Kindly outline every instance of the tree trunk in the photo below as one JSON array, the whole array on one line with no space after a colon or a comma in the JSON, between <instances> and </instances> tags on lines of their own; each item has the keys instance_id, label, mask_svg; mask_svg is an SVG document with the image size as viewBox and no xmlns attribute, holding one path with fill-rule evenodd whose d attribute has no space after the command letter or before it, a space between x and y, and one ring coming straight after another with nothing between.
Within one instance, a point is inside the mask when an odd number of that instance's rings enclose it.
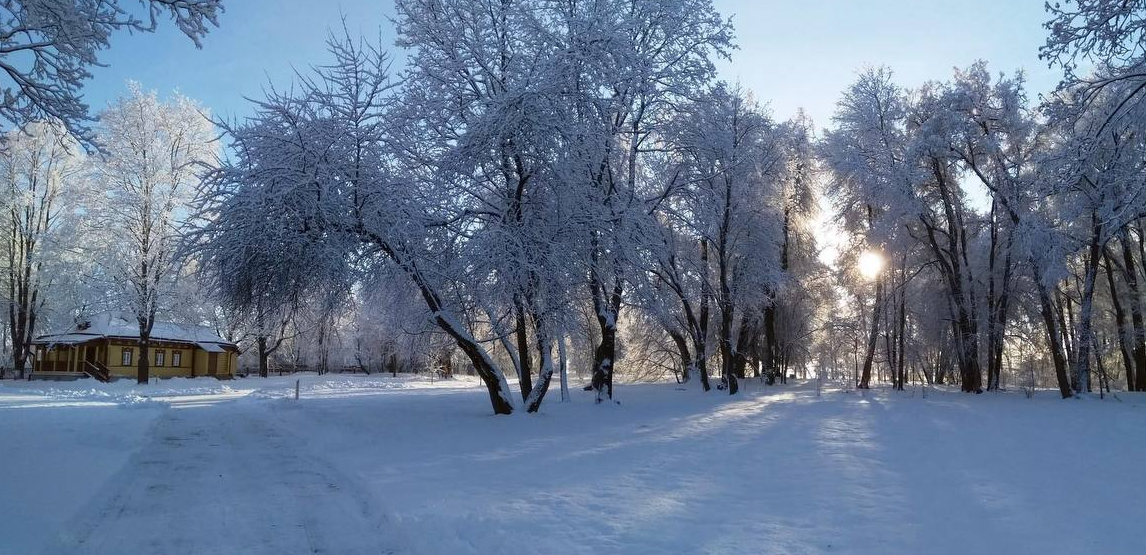
<instances>
[{"instance_id":1,"label":"tree trunk","mask_svg":"<svg viewBox=\"0 0 1146 555\"><path fill-rule=\"evenodd\" d=\"M1076 393L1086 392L1090 391L1090 364L1091 348L1093 340L1092 335L1093 298L1099 260L1102 248L1100 241L1102 230L1102 225L1096 213L1092 212L1091 217L1092 222L1090 238L1084 272L1084 279L1076 341L1077 348L1075 378Z\"/></svg>"},{"instance_id":2,"label":"tree trunk","mask_svg":"<svg viewBox=\"0 0 1146 555\"><path fill-rule=\"evenodd\" d=\"M982 393L982 374L979 361L977 327L971 314L967 314L967 309L960 307L959 330L963 340L960 361L960 372L963 392Z\"/></svg>"},{"instance_id":3,"label":"tree trunk","mask_svg":"<svg viewBox=\"0 0 1146 555\"><path fill-rule=\"evenodd\" d=\"M1098 376L1100 398L1104 391L1109 392L1107 375L1101 349L1097 337L1092 335L1093 339L1093 344L1092 348L1094 353L1095 365Z\"/></svg>"},{"instance_id":4,"label":"tree trunk","mask_svg":"<svg viewBox=\"0 0 1146 555\"><path fill-rule=\"evenodd\" d=\"M693 362L693 357L688 347L687 341L683 334L674 330L669 330L667 332L677 348L680 359L679 362L681 369L681 374L680 383L686 383L690 381L691 377L691 369Z\"/></svg>"},{"instance_id":5,"label":"tree trunk","mask_svg":"<svg viewBox=\"0 0 1146 555\"><path fill-rule=\"evenodd\" d=\"M443 379L444 378L448 379L453 377L453 352L449 349L445 349L441 354Z\"/></svg>"},{"instance_id":6,"label":"tree trunk","mask_svg":"<svg viewBox=\"0 0 1146 555\"><path fill-rule=\"evenodd\" d=\"M485 383L493 409L495 414L509 414L513 413L513 406L508 399L509 388L503 377L478 344L466 338L454 338L459 347L473 363L475 370Z\"/></svg>"},{"instance_id":7,"label":"tree trunk","mask_svg":"<svg viewBox=\"0 0 1146 555\"><path fill-rule=\"evenodd\" d=\"M1008 233L1003 248L1004 252L1001 284L997 282L997 264L998 226L997 222L998 204L996 200L992 205L990 261L989 266L989 286L987 307L988 343L987 348L988 378L987 391L998 390L1000 386L1002 368L1013 273L1012 261L1013 233Z\"/></svg>"},{"instance_id":8,"label":"tree trunk","mask_svg":"<svg viewBox=\"0 0 1146 555\"><path fill-rule=\"evenodd\" d=\"M1067 368L1067 362L1063 347L1063 336L1059 328L1059 321L1055 313L1055 305L1047 287L1042 281L1042 276L1036 275L1035 280L1040 302L1040 311L1047 334L1048 344L1050 348L1057 381L1062 398L1068 398L1072 396L1070 383Z\"/></svg>"},{"instance_id":9,"label":"tree trunk","mask_svg":"<svg viewBox=\"0 0 1146 555\"><path fill-rule=\"evenodd\" d=\"M149 381L149 356L150 338L141 332L141 337L139 342L140 354L137 363L137 384L147 384Z\"/></svg>"},{"instance_id":10,"label":"tree trunk","mask_svg":"<svg viewBox=\"0 0 1146 555\"><path fill-rule=\"evenodd\" d=\"M567 372L568 362L566 346L567 335L563 332L559 335L558 348L559 357L560 377L561 403L570 402L571 398L568 383L568 374Z\"/></svg>"},{"instance_id":11,"label":"tree trunk","mask_svg":"<svg viewBox=\"0 0 1146 555\"><path fill-rule=\"evenodd\" d=\"M701 300L700 315L697 329L693 330L694 340L694 354L696 362L695 366L699 374L703 391L707 392L711 390L707 365L708 346L707 341L709 330L710 310L712 298L711 285L709 279L709 263L708 244L706 240L701 240L700 244L703 275L701 277Z\"/></svg>"},{"instance_id":12,"label":"tree trunk","mask_svg":"<svg viewBox=\"0 0 1146 555\"><path fill-rule=\"evenodd\" d=\"M607 399L613 399L613 368L615 356L616 340L616 327L615 322L610 321L608 317L599 317L601 340L594 352L593 371L591 383L592 389L597 392L596 402L600 403Z\"/></svg>"},{"instance_id":13,"label":"tree trunk","mask_svg":"<svg viewBox=\"0 0 1146 555\"><path fill-rule=\"evenodd\" d=\"M787 368L781 368L781 350L777 327L778 311L776 291L768 291L766 296L768 304L765 308L763 316L764 332L767 349L764 362L768 372L775 372L779 370L781 374L781 382L786 383ZM792 207L786 204L783 215L783 240L781 244L780 263L780 271L786 274L789 270L790 262L789 254L791 241L791 213Z\"/></svg>"},{"instance_id":14,"label":"tree trunk","mask_svg":"<svg viewBox=\"0 0 1146 555\"><path fill-rule=\"evenodd\" d=\"M514 300L514 311L516 322L516 328L515 332L519 359L518 371L519 383L523 400L526 400L532 388L531 368L532 363L528 338L526 311L521 296L517 295Z\"/></svg>"},{"instance_id":15,"label":"tree trunk","mask_svg":"<svg viewBox=\"0 0 1146 555\"><path fill-rule=\"evenodd\" d=\"M873 305L871 327L867 343L860 380L857 387L861 389L870 389L870 383L872 366L879 333L879 325L883 302L883 283L881 278L877 277L875 283L875 301Z\"/></svg>"},{"instance_id":16,"label":"tree trunk","mask_svg":"<svg viewBox=\"0 0 1146 555\"><path fill-rule=\"evenodd\" d=\"M267 378L269 373L269 359L270 353L268 350L266 336L259 336L257 339L258 354L259 360L259 376L263 378Z\"/></svg>"},{"instance_id":17,"label":"tree trunk","mask_svg":"<svg viewBox=\"0 0 1146 555\"><path fill-rule=\"evenodd\" d=\"M1146 391L1146 323L1144 323L1142 301L1138 283L1138 265L1135 260L1130 245L1130 235L1128 229L1123 229L1120 240L1124 269L1124 275L1129 293L1128 302L1131 314L1132 334L1130 342L1134 373L1127 373L1127 389L1131 391Z\"/></svg>"},{"instance_id":18,"label":"tree trunk","mask_svg":"<svg viewBox=\"0 0 1146 555\"><path fill-rule=\"evenodd\" d=\"M504 374L477 340L456 320L446 310L437 292L425 278L415 262L405 259L403 253L381 238L367 234L410 278L418 289L433 317L435 324L456 342L458 346L467 357L486 387L495 414L511 414L514 409L511 399L511 392Z\"/></svg>"},{"instance_id":19,"label":"tree trunk","mask_svg":"<svg viewBox=\"0 0 1146 555\"><path fill-rule=\"evenodd\" d=\"M904 262L901 268L901 274L904 278L901 282L899 297L897 339L898 343L897 350L897 367L896 372L897 376L896 385L898 390L903 391L905 388L906 377L904 361L906 357L905 348L906 316L906 278L905 274L906 266L906 257L904 257Z\"/></svg>"},{"instance_id":20,"label":"tree trunk","mask_svg":"<svg viewBox=\"0 0 1146 555\"><path fill-rule=\"evenodd\" d=\"M934 370L934 385L946 385L946 380L948 357L946 347L942 347L936 356Z\"/></svg>"},{"instance_id":21,"label":"tree trunk","mask_svg":"<svg viewBox=\"0 0 1146 555\"><path fill-rule=\"evenodd\" d=\"M703 351L698 350L694 354L694 367L700 379L702 386L702 390L705 392L711 391L711 387L709 373L707 367L707 358L703 355ZM704 346L702 343L701 347L703 350Z\"/></svg>"},{"instance_id":22,"label":"tree trunk","mask_svg":"<svg viewBox=\"0 0 1146 555\"><path fill-rule=\"evenodd\" d=\"M963 209L949 185L950 178L941 159L932 159L932 170L941 199L946 224L944 229L939 229L935 221L928 216L921 214L920 219L927 231L929 244L940 266L941 272L947 283L949 295L948 300L952 312L954 337L959 365L962 391L981 393L982 380L978 349L979 345L974 284L967 253L966 227L963 218ZM945 246L940 246L937 232L945 236Z\"/></svg>"},{"instance_id":23,"label":"tree trunk","mask_svg":"<svg viewBox=\"0 0 1146 555\"><path fill-rule=\"evenodd\" d=\"M766 344L766 348L764 362L766 372L774 372L780 365L780 357L779 340L777 334L777 314L776 299L774 293L768 293L768 305L764 310L763 314L764 334L764 340Z\"/></svg>"},{"instance_id":24,"label":"tree trunk","mask_svg":"<svg viewBox=\"0 0 1146 555\"><path fill-rule=\"evenodd\" d=\"M1131 331L1127 328L1126 315L1114 276L1114 266L1109 253L1104 251L1103 258L1108 288L1115 317L1116 333L1127 382L1127 390L1133 390L1131 386L1133 382L1135 369L1132 351L1133 347L1132 343L1133 339Z\"/></svg>"},{"instance_id":25,"label":"tree trunk","mask_svg":"<svg viewBox=\"0 0 1146 555\"><path fill-rule=\"evenodd\" d=\"M722 300L721 313L720 340L720 347L722 367L722 378L726 383L730 395L738 392L738 385L735 373L734 347L732 336L732 329L733 307L726 306Z\"/></svg>"},{"instance_id":26,"label":"tree trunk","mask_svg":"<svg viewBox=\"0 0 1146 555\"><path fill-rule=\"evenodd\" d=\"M596 391L596 402L600 403L607 399L613 399L613 379L616 353L617 321L622 300L623 284L621 276L614 274L612 287L607 297L602 298L604 293L598 282L594 286L594 299L597 321L601 336L600 342L594 352L591 388Z\"/></svg>"},{"instance_id":27,"label":"tree trunk","mask_svg":"<svg viewBox=\"0 0 1146 555\"><path fill-rule=\"evenodd\" d=\"M23 266L22 271L9 270L9 295L12 300L8 307L10 344L14 371L18 379L25 379L27 362L32 356L32 342L35 336L37 309L40 304L38 279L33 273L33 265L29 262ZM9 262L17 260L10 255ZM24 245L25 249L32 249L32 246ZM26 256L28 252L22 252Z\"/></svg>"},{"instance_id":28,"label":"tree trunk","mask_svg":"<svg viewBox=\"0 0 1146 555\"><path fill-rule=\"evenodd\" d=\"M527 413L536 413L539 409L549 388L553 372L552 347L549 335L540 318L535 315L534 319L536 327L536 338L540 359L539 373L537 382L524 399Z\"/></svg>"},{"instance_id":29,"label":"tree trunk","mask_svg":"<svg viewBox=\"0 0 1146 555\"><path fill-rule=\"evenodd\" d=\"M749 322L747 318L742 318L737 334L737 339L733 355L733 375L738 379L746 379L746 369L748 362L748 354L751 349L750 345L754 344L754 326Z\"/></svg>"}]
</instances>

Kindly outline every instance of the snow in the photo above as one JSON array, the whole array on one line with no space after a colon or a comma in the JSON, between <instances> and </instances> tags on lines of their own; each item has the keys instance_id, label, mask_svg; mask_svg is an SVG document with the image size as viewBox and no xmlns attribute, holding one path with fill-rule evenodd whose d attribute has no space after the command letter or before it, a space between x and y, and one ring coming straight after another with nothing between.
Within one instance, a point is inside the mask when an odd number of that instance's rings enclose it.
<instances>
[{"instance_id":1,"label":"snow","mask_svg":"<svg viewBox=\"0 0 1146 555\"><path fill-rule=\"evenodd\" d=\"M38 337L37 341L42 343L63 344L83 343L96 338L114 337L119 338L139 338L139 324L135 316L129 313L110 311L92 315L85 322L85 326L76 325L64 333ZM234 346L234 344L220 337L210 328L204 326L155 321L150 336L151 340L164 340L197 344L202 348L210 352L222 352L220 345Z\"/></svg>"},{"instance_id":2,"label":"snow","mask_svg":"<svg viewBox=\"0 0 1146 555\"><path fill-rule=\"evenodd\" d=\"M1146 476L1136 470L1146 455L1146 442L1136 440L1146 426L1146 395L1119 393L1119 399L1058 400L1052 391L1029 400L1016 393L968 395L943 390L854 393L828 387L817 397L813 383L761 389L755 382L744 383L743 395L730 396L661 384L618 386L619 404L594 405L592 392L573 390L573 403L545 403L539 415L491 416L486 392L477 380L302 375L300 399L293 400L295 377L167 380L158 385L14 382L0 384L0 437L7 473L0 483L0 554L53 553L648 553L1139 553L1146 537L1139 523L1146 517Z\"/></svg>"}]
</instances>

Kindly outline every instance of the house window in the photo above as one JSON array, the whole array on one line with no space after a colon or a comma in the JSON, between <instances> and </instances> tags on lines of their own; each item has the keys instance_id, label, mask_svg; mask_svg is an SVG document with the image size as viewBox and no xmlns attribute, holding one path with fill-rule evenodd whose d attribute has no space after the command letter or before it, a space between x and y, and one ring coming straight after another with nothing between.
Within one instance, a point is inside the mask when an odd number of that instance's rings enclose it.
<instances>
[{"instance_id":1,"label":"house window","mask_svg":"<svg viewBox=\"0 0 1146 555\"><path fill-rule=\"evenodd\" d=\"M132 366L132 357L133 353L131 348L127 348L122 349L121 362L121 366Z\"/></svg>"},{"instance_id":2,"label":"house window","mask_svg":"<svg viewBox=\"0 0 1146 555\"><path fill-rule=\"evenodd\" d=\"M177 367L181 366L181 351L173 351L172 358L172 366Z\"/></svg>"},{"instance_id":3,"label":"house window","mask_svg":"<svg viewBox=\"0 0 1146 555\"><path fill-rule=\"evenodd\" d=\"M156 367L161 367L164 365L165 355L165 351L161 350L156 350L155 353L155 363L154 363Z\"/></svg>"}]
</instances>

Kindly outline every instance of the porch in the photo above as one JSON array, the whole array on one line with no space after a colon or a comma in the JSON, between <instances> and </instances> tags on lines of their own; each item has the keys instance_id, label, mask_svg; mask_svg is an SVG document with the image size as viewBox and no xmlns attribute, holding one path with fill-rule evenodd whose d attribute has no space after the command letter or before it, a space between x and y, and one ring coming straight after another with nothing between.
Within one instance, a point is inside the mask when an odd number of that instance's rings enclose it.
<instances>
[{"instance_id":1,"label":"porch","mask_svg":"<svg viewBox=\"0 0 1146 555\"><path fill-rule=\"evenodd\" d=\"M105 383L111 380L111 375L106 365L108 345L106 340L71 344L66 343L44 344L36 345L35 357L30 379L73 380L87 375Z\"/></svg>"}]
</instances>

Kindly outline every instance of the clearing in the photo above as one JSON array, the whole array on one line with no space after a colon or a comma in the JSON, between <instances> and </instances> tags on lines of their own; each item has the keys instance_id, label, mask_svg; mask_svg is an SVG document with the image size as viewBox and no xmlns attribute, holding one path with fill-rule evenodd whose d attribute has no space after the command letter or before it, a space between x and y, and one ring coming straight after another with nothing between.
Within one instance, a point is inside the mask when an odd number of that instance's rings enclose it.
<instances>
[{"instance_id":1,"label":"clearing","mask_svg":"<svg viewBox=\"0 0 1146 555\"><path fill-rule=\"evenodd\" d=\"M131 384L4 382L0 385L0 453L6 472L0 480L0 554L254 554L793 553L1142 553L1146 545L1146 394L1119 394L1119 399L1058 400L1054 392L969 395L943 390L849 392L829 387L819 396L811 383L764 388L752 381L738 397L663 384L618 386L619 405L595 406L588 394L575 389L573 403L561 404L554 390L539 415L491 416L485 391L468 378L430 383L419 378L303 375L301 400L293 400L294 377L237 380L177 379L142 387Z\"/></svg>"}]
</instances>

